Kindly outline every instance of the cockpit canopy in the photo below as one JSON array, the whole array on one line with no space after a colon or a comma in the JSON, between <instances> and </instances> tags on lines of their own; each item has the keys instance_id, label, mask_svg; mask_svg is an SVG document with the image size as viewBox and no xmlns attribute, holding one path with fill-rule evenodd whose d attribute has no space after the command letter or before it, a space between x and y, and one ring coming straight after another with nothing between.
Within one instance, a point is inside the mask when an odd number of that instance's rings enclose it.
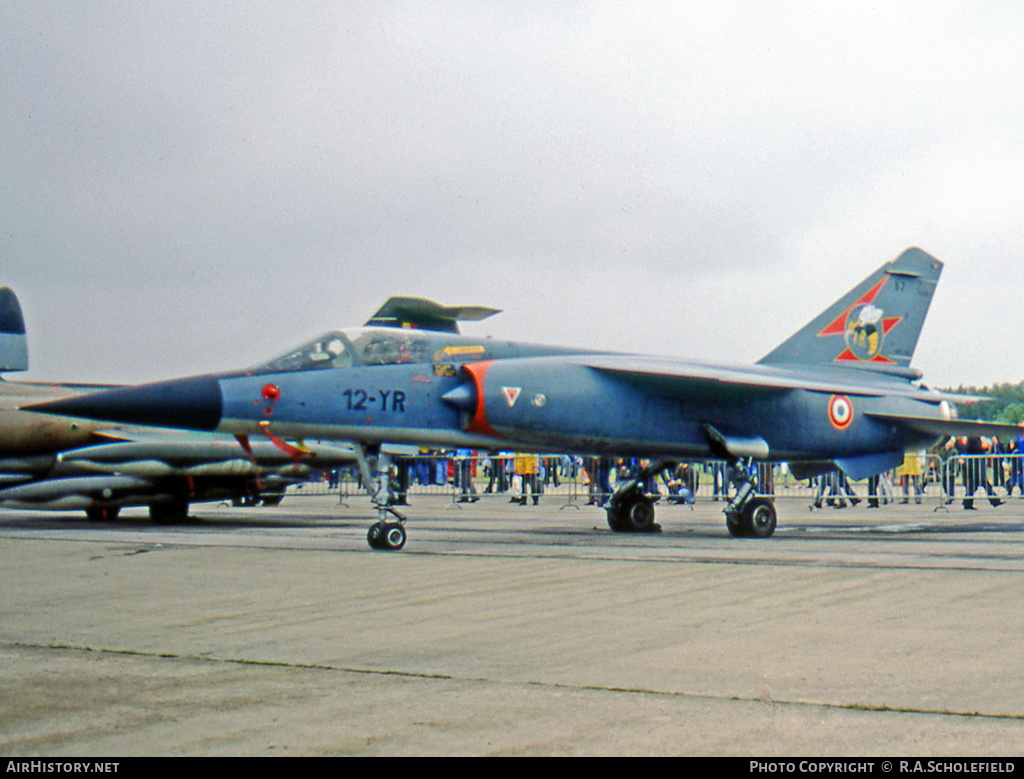
<instances>
[{"instance_id":1,"label":"cockpit canopy","mask_svg":"<svg viewBox=\"0 0 1024 779\"><path fill-rule=\"evenodd\" d=\"M428 337L419 331L384 328L358 328L349 330L329 332L298 348L290 351L268 362L252 368L249 372L255 374L288 372L350 367L354 365L388 365L430 362L433 358L434 350Z\"/></svg>"}]
</instances>

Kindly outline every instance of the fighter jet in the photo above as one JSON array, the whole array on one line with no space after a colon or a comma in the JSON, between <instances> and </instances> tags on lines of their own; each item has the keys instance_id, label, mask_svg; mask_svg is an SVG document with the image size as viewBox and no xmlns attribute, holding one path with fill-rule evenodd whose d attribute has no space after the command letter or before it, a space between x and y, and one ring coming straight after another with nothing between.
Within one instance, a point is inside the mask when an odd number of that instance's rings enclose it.
<instances>
[{"instance_id":1,"label":"fighter jet","mask_svg":"<svg viewBox=\"0 0 1024 779\"><path fill-rule=\"evenodd\" d=\"M1005 434L1017 428L956 420L953 403L964 399L927 388L910 362L943 266L940 261L916 247L878 269L754 365L742 367L460 336L454 323L461 318L481 319L497 311L479 307L448 308L415 298L392 298L364 327L330 332L277 358L244 370L190 377L85 395L31 406L35 410L95 419L255 436L324 438L354 442L366 483L387 467L379 446L389 443L649 458L650 465L634 478L619 483L607 507L609 525L616 531L656 530L654 500L642 490L648 477L679 461L726 460L732 489L725 507L726 526L733 536L769 537L777 525L773 500L757 494L749 473L751 461L786 461L800 479L838 466L856 480L898 465L906 451L928 447L945 435ZM396 549L405 543L404 519L386 501L385 479L379 476L373 489L379 517L367 535L372 548Z\"/></svg>"},{"instance_id":2,"label":"fighter jet","mask_svg":"<svg viewBox=\"0 0 1024 779\"><path fill-rule=\"evenodd\" d=\"M331 468L354 461L350 446L296 446L267 439L248 446L232 437L167 431L155 431L18 411L20 405L100 389L95 385L16 383L0 379L0 507L27 509L84 510L91 520L113 520L124 506L148 506L154 522L178 522L187 518L190 501L228 500L278 502L288 485L305 479L313 468ZM23 314L14 291L0 287L0 372L28 370L27 337Z\"/></svg>"}]
</instances>

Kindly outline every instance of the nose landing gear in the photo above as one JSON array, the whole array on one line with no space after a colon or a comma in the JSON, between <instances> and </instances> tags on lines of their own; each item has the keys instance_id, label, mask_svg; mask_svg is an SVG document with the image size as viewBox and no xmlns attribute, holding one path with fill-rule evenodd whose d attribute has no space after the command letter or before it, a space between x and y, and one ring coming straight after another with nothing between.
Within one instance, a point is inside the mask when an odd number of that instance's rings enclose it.
<instances>
[{"instance_id":1,"label":"nose landing gear","mask_svg":"<svg viewBox=\"0 0 1024 779\"><path fill-rule=\"evenodd\" d=\"M367 535L368 544L372 549L394 551L400 550L406 544L405 516L393 507L390 486L391 457L386 453L382 452L376 447L368 452L368 447L357 444L354 448L364 486L370 494L378 515L377 522L370 526ZM393 516L397 521L388 519L389 515Z\"/></svg>"}]
</instances>

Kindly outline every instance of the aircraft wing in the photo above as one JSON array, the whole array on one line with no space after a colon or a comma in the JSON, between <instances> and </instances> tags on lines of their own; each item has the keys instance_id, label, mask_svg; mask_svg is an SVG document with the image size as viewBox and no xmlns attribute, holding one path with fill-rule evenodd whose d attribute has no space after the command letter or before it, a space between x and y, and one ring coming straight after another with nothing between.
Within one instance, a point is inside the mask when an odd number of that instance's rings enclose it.
<instances>
[{"instance_id":1,"label":"aircraft wing","mask_svg":"<svg viewBox=\"0 0 1024 779\"><path fill-rule=\"evenodd\" d=\"M682 362L668 358L654 358L612 355L584 358L584 364L593 369L625 380L695 397L717 399L746 395L761 395L798 389L815 392L870 397L895 396L937 403L942 400L960 402L979 399L933 391L902 380L888 380L884 377L855 368L796 370L766 366L735 367L703 363Z\"/></svg>"}]
</instances>

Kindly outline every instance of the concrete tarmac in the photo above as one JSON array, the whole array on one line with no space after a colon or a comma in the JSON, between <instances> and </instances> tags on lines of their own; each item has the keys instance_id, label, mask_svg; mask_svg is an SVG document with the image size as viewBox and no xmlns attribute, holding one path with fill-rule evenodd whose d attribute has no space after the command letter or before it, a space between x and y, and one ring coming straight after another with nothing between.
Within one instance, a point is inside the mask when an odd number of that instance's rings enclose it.
<instances>
[{"instance_id":1,"label":"concrete tarmac","mask_svg":"<svg viewBox=\"0 0 1024 779\"><path fill-rule=\"evenodd\" d=\"M937 512L935 504L809 511L806 500L779 500L779 529L770 540L730 539L718 504L658 507L663 533L637 536L611 533L601 510L548 499L524 508L494 497L461 506L443 497L417 497L409 510L409 542L402 552L373 552L364 539L373 515L367 498L289 497L277 509L195 505L195 523L175 528L153 526L141 510L126 510L118 523L93 524L76 514L0 512L0 755L15 756L244 755L483 755L1002 756L1019 754L1024 740L1024 502Z\"/></svg>"}]
</instances>

